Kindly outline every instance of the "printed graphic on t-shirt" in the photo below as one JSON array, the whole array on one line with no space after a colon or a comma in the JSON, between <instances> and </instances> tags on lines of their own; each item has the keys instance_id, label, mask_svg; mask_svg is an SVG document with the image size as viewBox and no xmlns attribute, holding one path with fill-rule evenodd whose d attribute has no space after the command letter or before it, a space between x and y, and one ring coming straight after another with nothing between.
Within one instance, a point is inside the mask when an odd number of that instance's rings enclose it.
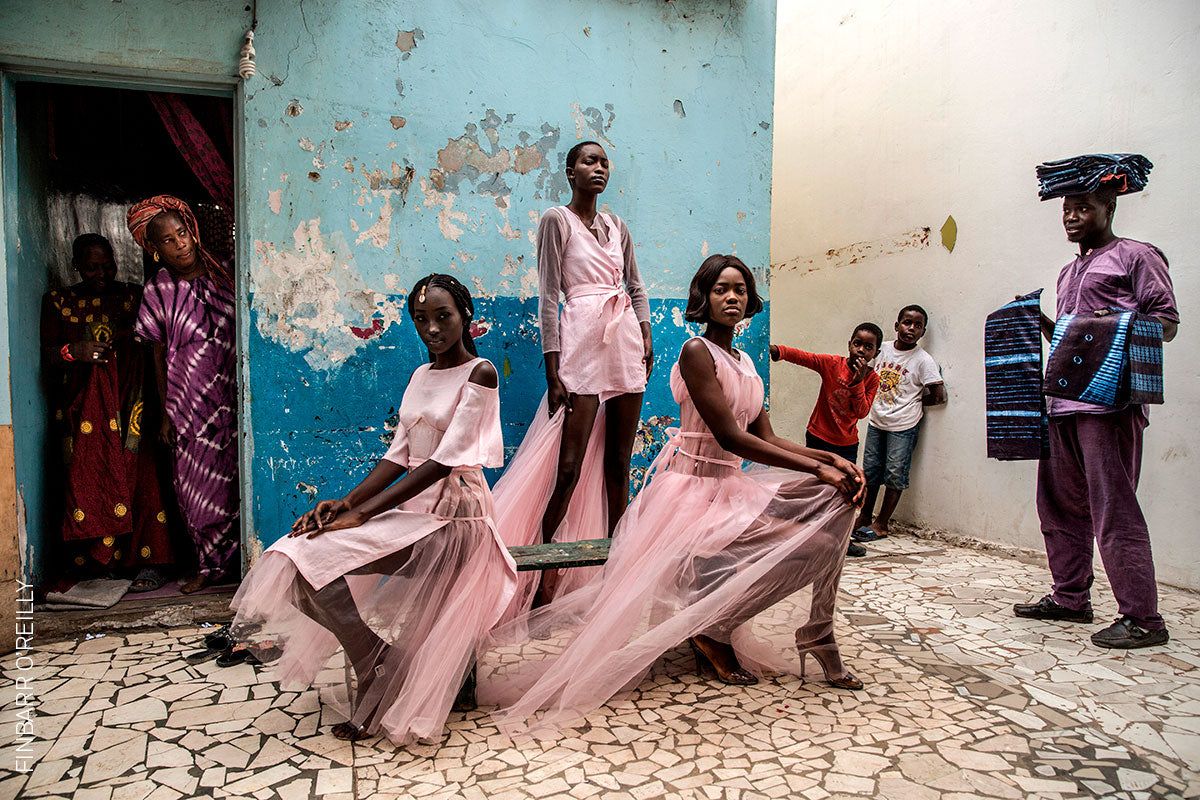
<instances>
[{"instance_id":1,"label":"printed graphic on t-shirt","mask_svg":"<svg viewBox=\"0 0 1200 800\"><path fill-rule=\"evenodd\" d=\"M908 369L902 365L891 362L880 362L876 368L879 379L879 385L877 401L887 406L895 405L897 392L903 380L904 376L908 374Z\"/></svg>"}]
</instances>

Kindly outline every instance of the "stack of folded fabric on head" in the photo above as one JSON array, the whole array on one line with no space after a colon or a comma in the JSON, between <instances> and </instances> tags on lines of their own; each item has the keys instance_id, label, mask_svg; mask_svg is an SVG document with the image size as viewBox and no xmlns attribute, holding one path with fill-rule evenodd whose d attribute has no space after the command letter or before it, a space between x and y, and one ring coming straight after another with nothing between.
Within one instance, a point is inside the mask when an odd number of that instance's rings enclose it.
<instances>
[{"instance_id":1,"label":"stack of folded fabric on head","mask_svg":"<svg viewBox=\"0 0 1200 800\"><path fill-rule=\"evenodd\" d=\"M1040 186L1038 197L1042 200L1094 192L1103 186L1107 188L1115 188L1118 195L1138 192L1145 188L1153 164L1140 154L1089 154L1061 160L1043 163L1035 169Z\"/></svg>"}]
</instances>

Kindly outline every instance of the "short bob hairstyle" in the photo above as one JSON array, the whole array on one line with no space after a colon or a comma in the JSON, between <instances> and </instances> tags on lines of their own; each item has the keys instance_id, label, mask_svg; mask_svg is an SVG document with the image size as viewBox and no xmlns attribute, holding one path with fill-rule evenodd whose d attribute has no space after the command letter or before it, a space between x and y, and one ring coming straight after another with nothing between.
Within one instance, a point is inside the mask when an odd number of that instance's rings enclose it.
<instances>
[{"instance_id":1,"label":"short bob hairstyle","mask_svg":"<svg viewBox=\"0 0 1200 800\"><path fill-rule=\"evenodd\" d=\"M706 259L701 265L691 281L688 300L684 315L686 321L706 324L709 320L709 294L724 268L732 267L738 269L745 279L747 286L747 305L745 318L750 318L764 309L763 301L757 292L755 279L750 269L737 257L730 255L714 254Z\"/></svg>"}]
</instances>

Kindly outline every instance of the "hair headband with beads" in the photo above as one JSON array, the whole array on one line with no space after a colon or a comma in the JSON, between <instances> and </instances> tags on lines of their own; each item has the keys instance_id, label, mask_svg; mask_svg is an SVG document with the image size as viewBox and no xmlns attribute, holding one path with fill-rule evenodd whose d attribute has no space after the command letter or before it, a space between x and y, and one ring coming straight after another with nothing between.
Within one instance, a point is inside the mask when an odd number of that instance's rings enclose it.
<instances>
[{"instance_id":1,"label":"hair headband with beads","mask_svg":"<svg viewBox=\"0 0 1200 800\"><path fill-rule=\"evenodd\" d=\"M419 288L419 294L417 300L422 303L426 301L425 288L427 283Z\"/></svg>"}]
</instances>

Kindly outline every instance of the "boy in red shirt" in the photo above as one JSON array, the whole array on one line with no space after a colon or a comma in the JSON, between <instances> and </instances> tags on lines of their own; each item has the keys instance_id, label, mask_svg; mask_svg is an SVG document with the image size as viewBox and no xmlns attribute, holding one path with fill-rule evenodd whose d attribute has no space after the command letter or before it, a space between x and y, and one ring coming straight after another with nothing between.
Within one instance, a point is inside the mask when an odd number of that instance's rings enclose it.
<instances>
[{"instance_id":1,"label":"boy in red shirt","mask_svg":"<svg viewBox=\"0 0 1200 800\"><path fill-rule=\"evenodd\" d=\"M858 457L858 422L868 416L880 382L870 363L878 353L883 341L882 331L875 323L865 322L855 327L848 345L849 354L845 357L829 354L816 354L781 345L770 345L770 356L773 361L783 360L803 366L818 372L822 379L821 389L806 430L806 446L834 453L854 463ZM861 545L850 543L847 555L862 556L867 552Z\"/></svg>"}]
</instances>

